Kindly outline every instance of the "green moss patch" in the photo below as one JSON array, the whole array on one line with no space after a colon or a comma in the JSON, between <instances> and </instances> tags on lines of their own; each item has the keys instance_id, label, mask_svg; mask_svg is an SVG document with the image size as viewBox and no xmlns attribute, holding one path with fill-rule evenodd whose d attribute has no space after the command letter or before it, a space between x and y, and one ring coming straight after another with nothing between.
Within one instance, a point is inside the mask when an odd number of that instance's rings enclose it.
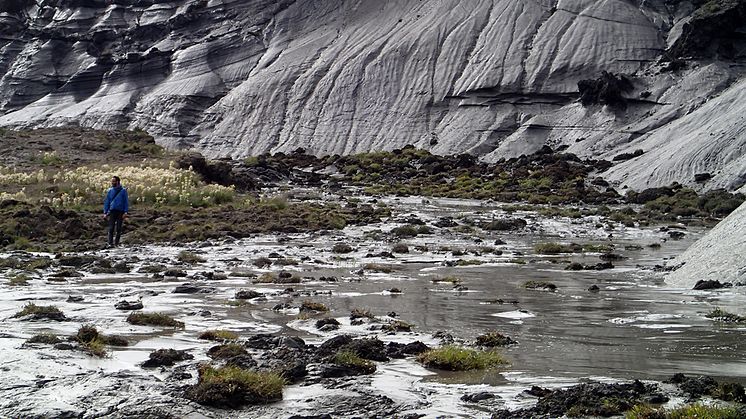
<instances>
[{"instance_id":1,"label":"green moss patch","mask_svg":"<svg viewBox=\"0 0 746 419\"><path fill-rule=\"evenodd\" d=\"M187 390L186 397L200 404L222 408L238 408L245 405L268 403L282 399L282 391L286 381L278 374L271 372L255 372L232 366L217 368L202 364L198 369L199 375L198 383Z\"/></svg>"},{"instance_id":2,"label":"green moss patch","mask_svg":"<svg viewBox=\"0 0 746 419\"><path fill-rule=\"evenodd\" d=\"M183 322L175 320L174 318L164 313L154 312L156 313L133 312L127 317L126 321L131 324L136 325L140 325L159 326L183 329L185 326Z\"/></svg>"},{"instance_id":3,"label":"green moss patch","mask_svg":"<svg viewBox=\"0 0 746 419\"><path fill-rule=\"evenodd\" d=\"M430 368L454 371L479 370L486 369L508 364L507 360L500 354L494 351L482 351L449 345L439 348L430 350L419 355L416 359L426 367Z\"/></svg>"}]
</instances>

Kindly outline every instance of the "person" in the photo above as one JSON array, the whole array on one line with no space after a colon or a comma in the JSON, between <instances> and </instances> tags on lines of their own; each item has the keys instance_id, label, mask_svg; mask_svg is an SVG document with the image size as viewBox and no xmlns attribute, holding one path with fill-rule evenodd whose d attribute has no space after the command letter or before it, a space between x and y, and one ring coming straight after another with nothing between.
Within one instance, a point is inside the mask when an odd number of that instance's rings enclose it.
<instances>
[{"instance_id":1,"label":"person","mask_svg":"<svg viewBox=\"0 0 746 419\"><path fill-rule=\"evenodd\" d=\"M111 188L108 189L104 199L104 216L108 221L108 244L110 247L119 245L123 221L127 218L129 207L129 203L127 191L121 184L121 179L117 176L113 176L111 180Z\"/></svg>"}]
</instances>

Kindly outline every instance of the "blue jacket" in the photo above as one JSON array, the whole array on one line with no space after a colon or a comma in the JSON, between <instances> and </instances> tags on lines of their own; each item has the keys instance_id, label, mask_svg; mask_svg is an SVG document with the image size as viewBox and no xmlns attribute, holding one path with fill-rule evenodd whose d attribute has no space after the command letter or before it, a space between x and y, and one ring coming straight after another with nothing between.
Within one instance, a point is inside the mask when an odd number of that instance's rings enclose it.
<instances>
[{"instance_id":1,"label":"blue jacket","mask_svg":"<svg viewBox=\"0 0 746 419\"><path fill-rule=\"evenodd\" d=\"M104 213L107 214L112 210L121 211L127 213L129 208L129 206L127 190L121 186L113 187L108 190L104 200ZM116 191L120 191L118 195Z\"/></svg>"}]
</instances>

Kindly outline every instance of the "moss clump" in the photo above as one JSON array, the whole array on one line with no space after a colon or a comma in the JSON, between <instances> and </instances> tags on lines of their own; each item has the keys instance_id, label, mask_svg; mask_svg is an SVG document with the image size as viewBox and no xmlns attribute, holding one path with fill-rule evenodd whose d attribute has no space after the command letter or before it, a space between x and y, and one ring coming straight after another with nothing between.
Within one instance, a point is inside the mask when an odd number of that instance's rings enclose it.
<instances>
[{"instance_id":1,"label":"moss clump","mask_svg":"<svg viewBox=\"0 0 746 419\"><path fill-rule=\"evenodd\" d=\"M550 282L542 281L528 281L524 284L524 288L528 289L541 290L554 291L558 288L556 285Z\"/></svg>"},{"instance_id":2,"label":"moss clump","mask_svg":"<svg viewBox=\"0 0 746 419\"><path fill-rule=\"evenodd\" d=\"M227 359L242 355L246 355L247 353L243 346L235 343L227 343L229 344L218 345L213 347L208 350L208 356L214 359Z\"/></svg>"},{"instance_id":3,"label":"moss clump","mask_svg":"<svg viewBox=\"0 0 746 419\"><path fill-rule=\"evenodd\" d=\"M328 312L329 308L322 303L314 302L306 300L302 303L300 307L300 312Z\"/></svg>"},{"instance_id":4,"label":"moss clump","mask_svg":"<svg viewBox=\"0 0 746 419\"><path fill-rule=\"evenodd\" d=\"M34 320L39 319L47 319L61 321L66 319L63 313L55 306L40 306L33 303L29 303L24 306L22 310L16 313L12 318L17 318L29 316Z\"/></svg>"},{"instance_id":5,"label":"moss clump","mask_svg":"<svg viewBox=\"0 0 746 419\"><path fill-rule=\"evenodd\" d=\"M517 343L509 337L493 331L494 332L489 332L479 336L476 339L476 344L480 346L490 347L503 346L511 345Z\"/></svg>"},{"instance_id":6,"label":"moss clump","mask_svg":"<svg viewBox=\"0 0 746 419\"><path fill-rule=\"evenodd\" d=\"M185 326L183 322L175 320L174 318L164 313L159 313L157 312L153 313L133 312L127 317L126 321L131 324L136 325L141 325L160 326L178 328L183 329Z\"/></svg>"},{"instance_id":7,"label":"moss clump","mask_svg":"<svg viewBox=\"0 0 746 419\"><path fill-rule=\"evenodd\" d=\"M33 336L26 341L26 343L33 343L48 344L52 345L62 342L56 335L49 333L38 334Z\"/></svg>"},{"instance_id":8,"label":"moss clump","mask_svg":"<svg viewBox=\"0 0 746 419\"><path fill-rule=\"evenodd\" d=\"M354 369L363 374L371 374L376 371L376 367L373 362L363 359L354 352L349 350L341 350L334 355L332 362L338 365Z\"/></svg>"},{"instance_id":9,"label":"moss clump","mask_svg":"<svg viewBox=\"0 0 746 419\"><path fill-rule=\"evenodd\" d=\"M705 405L697 403L672 409L657 409L645 404L635 406L624 414L626 419L687 419L691 418L710 419L737 419L743 417L743 413L733 406L727 406Z\"/></svg>"},{"instance_id":10,"label":"moss clump","mask_svg":"<svg viewBox=\"0 0 746 419\"><path fill-rule=\"evenodd\" d=\"M453 371L480 370L508 364L507 360L503 356L496 352L492 351L481 351L450 345L439 348L430 350L419 355L416 359L426 367L431 368Z\"/></svg>"},{"instance_id":11,"label":"moss clump","mask_svg":"<svg viewBox=\"0 0 746 419\"><path fill-rule=\"evenodd\" d=\"M547 254L549 255L567 253L574 253L582 251L583 247L577 244L572 243L567 245L562 244L554 242L547 242L543 243L537 243L534 247L534 251L539 254Z\"/></svg>"},{"instance_id":12,"label":"moss clump","mask_svg":"<svg viewBox=\"0 0 746 419\"><path fill-rule=\"evenodd\" d=\"M199 376L198 383L187 390L186 396L197 403L222 408L237 408L245 405L267 403L282 399L282 391L286 381L279 374L271 372L255 372L232 366L227 366L220 368L214 368L208 365L201 365L198 370Z\"/></svg>"},{"instance_id":13,"label":"moss clump","mask_svg":"<svg viewBox=\"0 0 746 419\"><path fill-rule=\"evenodd\" d=\"M118 335L102 335L101 338L106 345L113 346L117 346L124 347L130 345L126 338Z\"/></svg>"},{"instance_id":14,"label":"moss clump","mask_svg":"<svg viewBox=\"0 0 746 419\"><path fill-rule=\"evenodd\" d=\"M746 317L741 316L736 314L725 311L718 307L714 309L709 313L705 315L705 317L718 321L729 323L746 323Z\"/></svg>"},{"instance_id":15,"label":"moss clump","mask_svg":"<svg viewBox=\"0 0 746 419\"><path fill-rule=\"evenodd\" d=\"M102 337L98 336L96 338L88 342L82 343L81 344L85 352L89 353L91 355L98 357L105 357L107 354L105 346L105 342Z\"/></svg>"},{"instance_id":16,"label":"moss clump","mask_svg":"<svg viewBox=\"0 0 746 419\"><path fill-rule=\"evenodd\" d=\"M183 250L178 253L177 258L180 262L189 264L193 264L206 262L206 259L200 256L193 252L185 250Z\"/></svg>"},{"instance_id":17,"label":"moss clump","mask_svg":"<svg viewBox=\"0 0 746 419\"><path fill-rule=\"evenodd\" d=\"M424 225L415 225L409 224L391 229L391 233L394 235L401 238L408 238L415 237L421 234L429 234L433 231L428 227Z\"/></svg>"},{"instance_id":18,"label":"moss clump","mask_svg":"<svg viewBox=\"0 0 746 419\"><path fill-rule=\"evenodd\" d=\"M238 339L238 334L234 332L227 330L217 329L215 330L208 330L201 333L198 338L200 339L214 341L229 341Z\"/></svg>"}]
</instances>

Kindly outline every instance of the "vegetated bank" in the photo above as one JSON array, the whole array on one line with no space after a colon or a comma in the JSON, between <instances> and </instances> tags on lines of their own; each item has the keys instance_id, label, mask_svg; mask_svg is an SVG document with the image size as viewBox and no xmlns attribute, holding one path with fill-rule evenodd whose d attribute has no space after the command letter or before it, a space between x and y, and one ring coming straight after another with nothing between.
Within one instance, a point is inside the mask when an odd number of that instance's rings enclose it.
<instances>
[{"instance_id":1,"label":"vegetated bank","mask_svg":"<svg viewBox=\"0 0 746 419\"><path fill-rule=\"evenodd\" d=\"M260 232L296 232L343 228L347 225L371 223L390 213L384 205L326 202L311 194L298 198L281 193L290 186L316 187L321 191L338 191L342 188L356 188L368 194L478 199L515 204L508 209L536 210L547 216L583 217L596 214L627 225L669 221L714 223L739 206L745 196L720 190L700 194L679 184L637 192L631 191L622 196L598 175L613 165L611 161L583 159L545 147L535 154L486 164L467 154L440 156L409 146L392 151L318 157L306 154L302 148L292 153L266 154L242 160L209 161L197 153L166 152L146 133L69 128L20 131L3 130L0 156L0 246L10 249L80 250L94 248L103 243L104 222L99 216L102 196L112 175L120 175L129 192L133 210L126 227L127 244L170 241L181 242L230 236L241 237ZM274 196L261 197L270 190Z\"/></svg>"}]
</instances>

